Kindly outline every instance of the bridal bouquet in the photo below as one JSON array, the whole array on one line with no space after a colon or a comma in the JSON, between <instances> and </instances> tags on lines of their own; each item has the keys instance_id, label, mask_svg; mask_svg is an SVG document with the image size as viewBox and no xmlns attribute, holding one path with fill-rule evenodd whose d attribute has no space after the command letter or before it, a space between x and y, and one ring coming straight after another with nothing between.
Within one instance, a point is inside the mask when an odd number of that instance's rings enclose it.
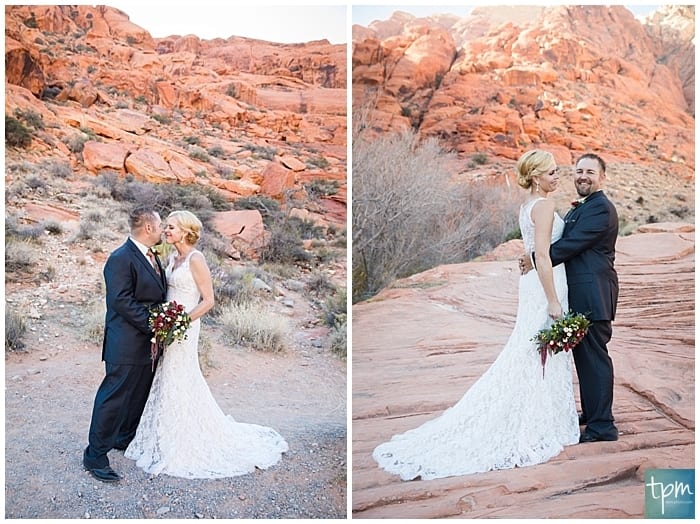
<instances>
[{"instance_id":1,"label":"bridal bouquet","mask_svg":"<svg viewBox=\"0 0 700 524\"><path fill-rule=\"evenodd\" d=\"M151 307L149 317L149 325L154 333L151 339L151 347L152 369L153 370L158 357L164 350L169 345L175 341L188 338L186 332L190 325L191 321L189 314L185 311L184 306L173 301Z\"/></svg>"},{"instance_id":2,"label":"bridal bouquet","mask_svg":"<svg viewBox=\"0 0 700 524\"><path fill-rule=\"evenodd\" d=\"M587 332L590 322L584 314L578 313L568 312L557 320L549 327L541 329L532 339L537 345L537 349L540 355L544 374L544 368L548 354L554 355L562 351L570 351L581 341Z\"/></svg>"}]
</instances>

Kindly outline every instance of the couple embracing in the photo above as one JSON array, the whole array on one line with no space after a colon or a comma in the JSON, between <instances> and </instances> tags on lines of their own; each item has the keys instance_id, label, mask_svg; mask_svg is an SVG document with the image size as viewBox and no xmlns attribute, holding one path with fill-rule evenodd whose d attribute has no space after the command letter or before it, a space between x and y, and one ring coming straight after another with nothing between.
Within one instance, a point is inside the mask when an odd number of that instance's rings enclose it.
<instances>
[{"instance_id":1,"label":"couple embracing","mask_svg":"<svg viewBox=\"0 0 700 524\"><path fill-rule=\"evenodd\" d=\"M383 469L401 476L402 480L438 478L540 464L559 454L566 445L617 440L618 434L612 413L613 389L613 365L607 350L618 298L618 281L614 263L618 223L615 207L602 191L606 167L602 158L592 153L584 154L575 163L574 182L579 198L563 219L556 213L554 202L547 196L557 188L559 180L555 158L546 151L532 150L522 155L517 164L518 184L529 192L520 210L519 223L526 252L520 259L519 301L515 326L505 346L493 364L468 390L459 402L437 417L374 448L373 457ZM586 315L590 321L588 333L572 352L578 378L582 413L577 413L573 390L571 352L561 352L547 359L544 377L533 339L538 330L561 318L568 310Z\"/></svg>"},{"instance_id":2,"label":"couple embracing","mask_svg":"<svg viewBox=\"0 0 700 524\"><path fill-rule=\"evenodd\" d=\"M163 225L156 209L140 207L129 214L130 237L108 257L104 270L106 289L106 314L102 358L105 363L105 376L96 394L89 432L88 445L83 454L83 465L97 479L107 482L118 482L121 477L110 466L108 454L112 449L124 450L125 457L135 460L137 465L152 475L162 473L183 478L216 478L236 476L273 465L288 448L284 439L273 429L253 424L239 423L222 412L212 395L199 367L198 352L200 320L214 305L214 294L210 272L203 254L194 247L200 236L203 224L190 211L173 211ZM186 338L174 342L167 347L154 368L151 358L151 340L153 333L149 325L149 308L172 300L183 306L191 319ZM166 264L162 264L153 247L161 243L161 237L174 248Z\"/></svg>"}]
</instances>

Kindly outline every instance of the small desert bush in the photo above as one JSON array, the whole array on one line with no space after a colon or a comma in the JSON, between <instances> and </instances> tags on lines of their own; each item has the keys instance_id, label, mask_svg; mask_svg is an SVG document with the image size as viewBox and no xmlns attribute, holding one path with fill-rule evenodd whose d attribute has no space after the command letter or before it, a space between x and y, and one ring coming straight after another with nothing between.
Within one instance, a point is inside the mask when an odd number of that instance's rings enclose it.
<instances>
[{"instance_id":1,"label":"small desert bush","mask_svg":"<svg viewBox=\"0 0 700 524\"><path fill-rule=\"evenodd\" d=\"M336 194L338 192L339 182L336 180L315 179L304 185L307 193L311 199L315 199Z\"/></svg>"},{"instance_id":2,"label":"small desert bush","mask_svg":"<svg viewBox=\"0 0 700 524\"><path fill-rule=\"evenodd\" d=\"M306 290L311 294L315 296L319 296L334 292L335 290L335 286L328 275L322 272L318 271L313 273L306 283Z\"/></svg>"},{"instance_id":3,"label":"small desert bush","mask_svg":"<svg viewBox=\"0 0 700 524\"><path fill-rule=\"evenodd\" d=\"M344 322L347 317L347 293L345 289L342 289L331 295L325 300L322 306L322 309L324 317L323 319L326 325L330 327L334 327L340 322Z\"/></svg>"},{"instance_id":4,"label":"small desert bush","mask_svg":"<svg viewBox=\"0 0 700 524\"><path fill-rule=\"evenodd\" d=\"M330 348L332 352L342 358L347 358L347 315L343 315L338 318L331 331L330 336Z\"/></svg>"},{"instance_id":5,"label":"small desert bush","mask_svg":"<svg viewBox=\"0 0 700 524\"><path fill-rule=\"evenodd\" d=\"M61 235L64 231L63 227L59 221L53 220L48 220L41 223L43 224L40 225L42 229L52 235Z\"/></svg>"},{"instance_id":6,"label":"small desert bush","mask_svg":"<svg viewBox=\"0 0 700 524\"><path fill-rule=\"evenodd\" d=\"M307 166L313 169L314 168L326 169L330 165L327 159L319 155L320 156L309 158L306 162Z\"/></svg>"},{"instance_id":7,"label":"small desert bush","mask_svg":"<svg viewBox=\"0 0 700 524\"><path fill-rule=\"evenodd\" d=\"M40 167L46 170L51 177L66 179L72 174L72 169L70 163L53 160L44 160L40 165Z\"/></svg>"},{"instance_id":8,"label":"small desert bush","mask_svg":"<svg viewBox=\"0 0 700 524\"><path fill-rule=\"evenodd\" d=\"M272 147L264 146L259 146L255 144L247 144L243 146L246 149L251 151L256 157L268 160L273 160L277 154L277 149Z\"/></svg>"},{"instance_id":9,"label":"small desert bush","mask_svg":"<svg viewBox=\"0 0 700 524\"><path fill-rule=\"evenodd\" d=\"M45 128L45 124L43 120L43 116L39 113L35 111L30 109L24 110L17 108L14 112L14 116L18 119L24 121L26 125L30 126L37 130L41 130Z\"/></svg>"},{"instance_id":10,"label":"small desert bush","mask_svg":"<svg viewBox=\"0 0 700 524\"><path fill-rule=\"evenodd\" d=\"M217 265L215 261L211 259L210 266L214 295L216 300L215 305L212 311L212 315L221 315L228 308L232 306L238 306L250 304L254 301L255 295L254 281L256 276L254 271L240 271L232 270L222 265Z\"/></svg>"},{"instance_id":11,"label":"small desert bush","mask_svg":"<svg viewBox=\"0 0 700 524\"><path fill-rule=\"evenodd\" d=\"M196 146L191 146L189 153L189 157L198 160L205 162L209 162L210 158L206 151L200 147Z\"/></svg>"},{"instance_id":12,"label":"small desert bush","mask_svg":"<svg viewBox=\"0 0 700 524\"><path fill-rule=\"evenodd\" d=\"M206 152L211 156L218 158L223 158L227 155L226 154L224 150L221 146L217 145L210 147Z\"/></svg>"},{"instance_id":13,"label":"small desert bush","mask_svg":"<svg viewBox=\"0 0 700 524\"><path fill-rule=\"evenodd\" d=\"M179 209L192 210L205 225L212 211L226 211L231 209L231 205L221 193L214 188L195 184L186 186L171 184L155 184L138 181L131 176L121 177L113 172L106 172L99 175L94 181L96 185L107 189L114 200L127 203L131 206L144 205L155 207L159 212L164 213Z\"/></svg>"},{"instance_id":14,"label":"small desert bush","mask_svg":"<svg viewBox=\"0 0 700 524\"><path fill-rule=\"evenodd\" d=\"M219 317L223 330L223 337L229 344L240 344L257 350L271 352L279 352L286 349L291 330L289 324L288 319L272 312L263 306L253 303L237 306L232 304L224 309Z\"/></svg>"},{"instance_id":15,"label":"small desert bush","mask_svg":"<svg viewBox=\"0 0 700 524\"><path fill-rule=\"evenodd\" d=\"M42 224L24 224L20 223L20 219L15 215L10 215L5 218L5 234L6 240L11 239L30 241L40 245L44 233L44 228Z\"/></svg>"},{"instance_id":16,"label":"small desert bush","mask_svg":"<svg viewBox=\"0 0 700 524\"><path fill-rule=\"evenodd\" d=\"M5 120L5 142L7 146L26 148L31 144L32 138L30 130L16 118L6 115Z\"/></svg>"},{"instance_id":17,"label":"small desert bush","mask_svg":"<svg viewBox=\"0 0 700 524\"><path fill-rule=\"evenodd\" d=\"M23 349L25 345L22 339L26 332L27 328L27 324L23 316L11 309L6 308L5 313L5 347L6 351L15 351Z\"/></svg>"},{"instance_id":18,"label":"small desert bush","mask_svg":"<svg viewBox=\"0 0 700 524\"><path fill-rule=\"evenodd\" d=\"M307 262L311 260L311 256L303 247L303 238L300 231L292 217L288 219L279 219L272 223L268 228L270 233L268 243L260 249L259 253L260 261L264 263L274 262L272 263L294 264Z\"/></svg>"},{"instance_id":19,"label":"small desert bush","mask_svg":"<svg viewBox=\"0 0 700 524\"><path fill-rule=\"evenodd\" d=\"M5 249L5 271L28 273L39 261L39 251L36 244L25 240L10 239L6 240Z\"/></svg>"},{"instance_id":20,"label":"small desert bush","mask_svg":"<svg viewBox=\"0 0 700 524\"><path fill-rule=\"evenodd\" d=\"M90 342L97 343L103 339L105 322L106 307L104 298L97 298L89 303L83 316L83 323L81 335L83 339Z\"/></svg>"},{"instance_id":21,"label":"small desert bush","mask_svg":"<svg viewBox=\"0 0 700 524\"><path fill-rule=\"evenodd\" d=\"M234 202L234 209L239 210L258 210L263 218L263 222L267 225L276 218L280 211L280 205L277 201L265 196L252 196L238 199Z\"/></svg>"},{"instance_id":22,"label":"small desert bush","mask_svg":"<svg viewBox=\"0 0 700 524\"><path fill-rule=\"evenodd\" d=\"M385 135L378 138L365 139L361 133L353 142L353 202L352 217L353 241L352 264L353 302L372 296L395 280L442 264L462 262L484 253L502 242L505 237L517 225L517 208L522 195L515 190L474 183L455 182L453 175L454 156L442 150L436 138L421 139L412 131Z\"/></svg>"}]
</instances>

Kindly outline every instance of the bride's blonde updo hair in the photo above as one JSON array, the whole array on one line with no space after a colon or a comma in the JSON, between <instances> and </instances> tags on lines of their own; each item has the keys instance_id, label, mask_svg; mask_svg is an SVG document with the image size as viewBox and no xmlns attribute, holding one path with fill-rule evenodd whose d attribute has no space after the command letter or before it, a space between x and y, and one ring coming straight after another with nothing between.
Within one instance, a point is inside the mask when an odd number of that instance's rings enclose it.
<instances>
[{"instance_id":1,"label":"bride's blonde updo hair","mask_svg":"<svg viewBox=\"0 0 700 524\"><path fill-rule=\"evenodd\" d=\"M184 210L170 212L168 218L174 219L177 224L185 233L184 240L191 245L195 245L201 236L202 225L201 221L191 212Z\"/></svg>"},{"instance_id":2,"label":"bride's blonde updo hair","mask_svg":"<svg viewBox=\"0 0 700 524\"><path fill-rule=\"evenodd\" d=\"M536 149L527 152L522 155L518 161L516 166L517 182L522 188L528 189L532 186L533 180L533 176L544 174L551 170L555 163L553 155L545 151Z\"/></svg>"}]
</instances>

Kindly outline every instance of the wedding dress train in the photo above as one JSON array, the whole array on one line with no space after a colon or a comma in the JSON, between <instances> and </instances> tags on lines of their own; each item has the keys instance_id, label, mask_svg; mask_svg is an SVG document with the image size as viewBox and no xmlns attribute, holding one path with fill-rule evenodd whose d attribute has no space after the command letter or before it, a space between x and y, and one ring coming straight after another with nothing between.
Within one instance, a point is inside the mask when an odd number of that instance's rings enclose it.
<instances>
[{"instance_id":1,"label":"wedding dress train","mask_svg":"<svg viewBox=\"0 0 700 524\"><path fill-rule=\"evenodd\" d=\"M535 270L520 278L517 316L514 328L504 348L491 366L468 390L457 404L443 412L440 416L402 434L393 436L391 440L376 447L372 455L380 467L407 480L416 478L431 479L539 464L559 454L564 446L578 443L580 433L573 391L571 353L563 352L547 359L544 377L540 358L531 339L539 329L551 323L546 311L547 300ZM534 251L534 224L530 218L534 200L521 206L519 220L524 243L528 252ZM554 268L555 285L563 310L567 310L568 304L565 268L563 264ZM560 238L564 228L564 221L555 213L551 242Z\"/></svg>"},{"instance_id":2,"label":"wedding dress train","mask_svg":"<svg viewBox=\"0 0 700 524\"><path fill-rule=\"evenodd\" d=\"M137 465L152 474L164 473L172 476L188 478L219 478L243 475L257 468L265 469L278 462L282 453L289 449L285 440L273 429L253 424L241 423L223 413L213 396L200 370L198 359L198 345L200 322L199 318L191 323L186 339L174 343L167 347L158 365L151 390L135 436L125 452L125 456L136 461ZM172 259L166 270L168 284L167 301L175 300L190 310L200 301L200 295L189 267L189 260L194 250L180 266L174 269Z\"/></svg>"}]
</instances>

